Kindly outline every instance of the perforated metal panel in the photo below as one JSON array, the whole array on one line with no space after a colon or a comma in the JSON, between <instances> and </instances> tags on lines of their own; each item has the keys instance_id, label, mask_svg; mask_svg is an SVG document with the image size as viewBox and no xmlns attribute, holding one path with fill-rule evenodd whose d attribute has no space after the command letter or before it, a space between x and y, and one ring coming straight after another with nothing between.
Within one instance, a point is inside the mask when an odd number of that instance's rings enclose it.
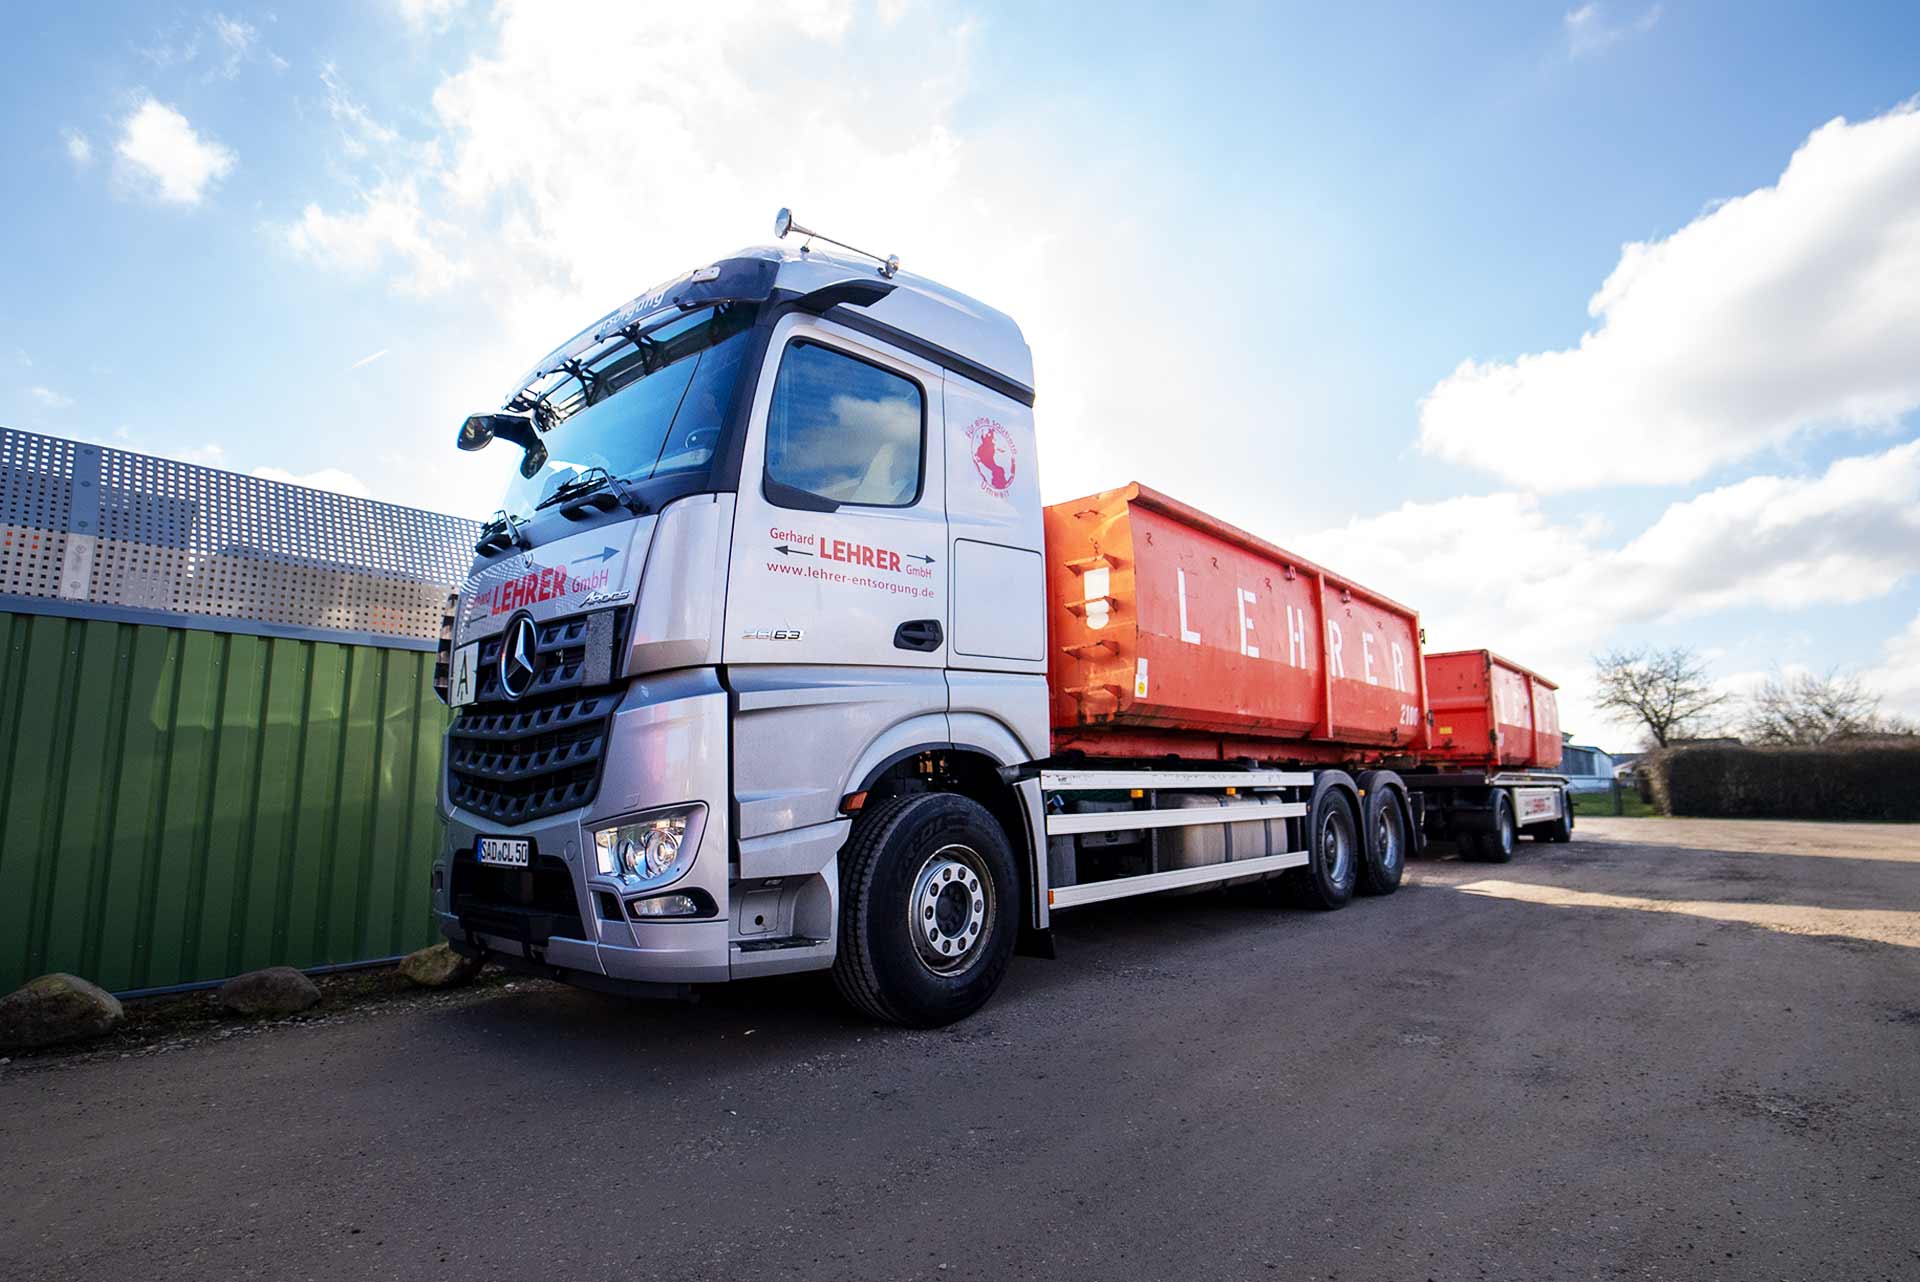
<instances>
[{"instance_id":1,"label":"perforated metal panel","mask_svg":"<svg viewBox=\"0 0 1920 1282\"><path fill-rule=\"evenodd\" d=\"M447 592L464 578L480 527L465 519L71 441L0 428L0 594L13 608L85 616L145 618L193 627L240 625L236 630L272 635L327 636L428 649L436 641Z\"/></svg>"},{"instance_id":2,"label":"perforated metal panel","mask_svg":"<svg viewBox=\"0 0 1920 1282\"><path fill-rule=\"evenodd\" d=\"M65 440L0 430L0 593L29 596L57 596L71 508L70 489L74 443Z\"/></svg>"}]
</instances>

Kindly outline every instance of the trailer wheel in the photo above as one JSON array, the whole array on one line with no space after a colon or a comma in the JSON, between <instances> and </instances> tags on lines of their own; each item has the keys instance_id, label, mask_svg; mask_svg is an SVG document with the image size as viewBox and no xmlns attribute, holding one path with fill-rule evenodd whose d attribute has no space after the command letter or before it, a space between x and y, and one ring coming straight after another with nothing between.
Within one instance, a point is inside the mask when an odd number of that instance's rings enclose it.
<instances>
[{"instance_id":1,"label":"trailer wheel","mask_svg":"<svg viewBox=\"0 0 1920 1282\"><path fill-rule=\"evenodd\" d=\"M862 815L841 852L839 938L832 974L838 991L851 1006L875 1019L915 1027L936 1027L962 1018L983 1006L1001 982L1011 957L1020 910L1014 858L1002 829L985 808L970 799L952 794L925 793L887 799Z\"/></svg>"},{"instance_id":2,"label":"trailer wheel","mask_svg":"<svg viewBox=\"0 0 1920 1282\"><path fill-rule=\"evenodd\" d=\"M1563 790L1560 794L1560 802L1561 814L1555 819L1547 823L1534 826L1530 834L1536 840L1544 843L1563 844L1571 840L1573 824L1570 795Z\"/></svg>"},{"instance_id":3,"label":"trailer wheel","mask_svg":"<svg viewBox=\"0 0 1920 1282\"><path fill-rule=\"evenodd\" d=\"M1357 884L1358 893L1372 895L1392 894L1400 884L1404 873L1409 843L1408 827L1396 776L1390 772L1370 772L1359 777L1358 783L1364 795L1361 827L1364 840L1364 856L1360 865Z\"/></svg>"},{"instance_id":4,"label":"trailer wheel","mask_svg":"<svg viewBox=\"0 0 1920 1282\"><path fill-rule=\"evenodd\" d=\"M1506 863L1513 858L1517 837L1517 828L1510 799L1504 790L1496 789L1493 794L1493 831L1486 833L1473 835L1464 850L1471 857L1485 862Z\"/></svg>"},{"instance_id":5,"label":"trailer wheel","mask_svg":"<svg viewBox=\"0 0 1920 1282\"><path fill-rule=\"evenodd\" d=\"M1309 812L1306 836L1309 861L1305 866L1287 871L1281 883L1289 898L1300 905L1322 910L1335 910L1346 905L1354 891L1363 857L1355 816L1346 790L1334 785L1333 780L1348 778L1341 772L1326 772L1318 778Z\"/></svg>"}]
</instances>

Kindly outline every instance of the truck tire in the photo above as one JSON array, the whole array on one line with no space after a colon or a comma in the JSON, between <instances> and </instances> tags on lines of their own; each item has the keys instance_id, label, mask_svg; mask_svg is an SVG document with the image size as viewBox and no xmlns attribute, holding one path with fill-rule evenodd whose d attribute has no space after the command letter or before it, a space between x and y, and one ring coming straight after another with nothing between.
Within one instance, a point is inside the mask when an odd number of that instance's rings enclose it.
<instances>
[{"instance_id":1,"label":"truck tire","mask_svg":"<svg viewBox=\"0 0 1920 1282\"><path fill-rule=\"evenodd\" d=\"M1364 850L1358 873L1357 889L1362 895L1390 895L1401 883L1410 846L1410 837L1398 776L1385 770L1361 774L1357 782L1363 795L1361 828Z\"/></svg>"},{"instance_id":2,"label":"truck tire","mask_svg":"<svg viewBox=\"0 0 1920 1282\"><path fill-rule=\"evenodd\" d=\"M1280 884L1288 899L1301 906L1327 911L1343 908L1352 897L1363 860L1363 849L1348 792L1333 781L1352 782L1343 772L1331 771L1319 775L1310 807L1306 832L1308 864L1285 873Z\"/></svg>"},{"instance_id":3,"label":"truck tire","mask_svg":"<svg viewBox=\"0 0 1920 1282\"><path fill-rule=\"evenodd\" d=\"M1571 840L1573 822L1570 795L1563 790L1560 794L1561 814L1555 819L1546 823L1536 825L1529 831L1534 840L1545 843L1564 844Z\"/></svg>"},{"instance_id":4,"label":"truck tire","mask_svg":"<svg viewBox=\"0 0 1920 1282\"><path fill-rule=\"evenodd\" d=\"M984 1005L1001 982L1011 958L1021 911L1015 860L1002 829L982 805L954 794L924 793L886 799L862 814L840 856L839 940L832 972L839 994L855 1009L878 1020L914 1027L935 1027L961 1019Z\"/></svg>"},{"instance_id":5,"label":"truck tire","mask_svg":"<svg viewBox=\"0 0 1920 1282\"><path fill-rule=\"evenodd\" d=\"M1471 835L1463 844L1463 853L1471 858L1486 862L1505 863L1513 858L1518 832L1510 799L1504 790L1495 789L1492 796L1493 828L1491 832Z\"/></svg>"}]
</instances>

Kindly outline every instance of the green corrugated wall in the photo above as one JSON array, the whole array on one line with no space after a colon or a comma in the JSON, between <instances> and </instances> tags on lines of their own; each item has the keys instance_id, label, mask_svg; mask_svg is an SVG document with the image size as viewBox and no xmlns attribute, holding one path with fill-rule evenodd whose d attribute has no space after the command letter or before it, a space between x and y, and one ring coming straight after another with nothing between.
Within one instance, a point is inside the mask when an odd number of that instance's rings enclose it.
<instances>
[{"instance_id":1,"label":"green corrugated wall","mask_svg":"<svg viewBox=\"0 0 1920 1282\"><path fill-rule=\"evenodd\" d=\"M447 712L432 690L432 653L0 612L0 993L44 971L68 970L118 992L216 979L265 965L319 966L394 955L430 942L428 872L439 837L434 798Z\"/></svg>"}]
</instances>

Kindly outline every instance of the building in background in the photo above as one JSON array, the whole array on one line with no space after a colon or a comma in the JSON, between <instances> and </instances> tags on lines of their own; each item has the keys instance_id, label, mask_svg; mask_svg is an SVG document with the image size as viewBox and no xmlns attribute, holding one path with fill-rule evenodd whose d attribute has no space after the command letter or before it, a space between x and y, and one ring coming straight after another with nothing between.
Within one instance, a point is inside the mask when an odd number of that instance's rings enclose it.
<instances>
[{"instance_id":1,"label":"building in background","mask_svg":"<svg viewBox=\"0 0 1920 1282\"><path fill-rule=\"evenodd\" d=\"M1615 776L1615 762L1611 754L1595 746L1574 744L1570 740L1563 745L1561 766L1559 772L1570 780L1569 791L1578 792L1608 791L1612 788Z\"/></svg>"}]
</instances>

